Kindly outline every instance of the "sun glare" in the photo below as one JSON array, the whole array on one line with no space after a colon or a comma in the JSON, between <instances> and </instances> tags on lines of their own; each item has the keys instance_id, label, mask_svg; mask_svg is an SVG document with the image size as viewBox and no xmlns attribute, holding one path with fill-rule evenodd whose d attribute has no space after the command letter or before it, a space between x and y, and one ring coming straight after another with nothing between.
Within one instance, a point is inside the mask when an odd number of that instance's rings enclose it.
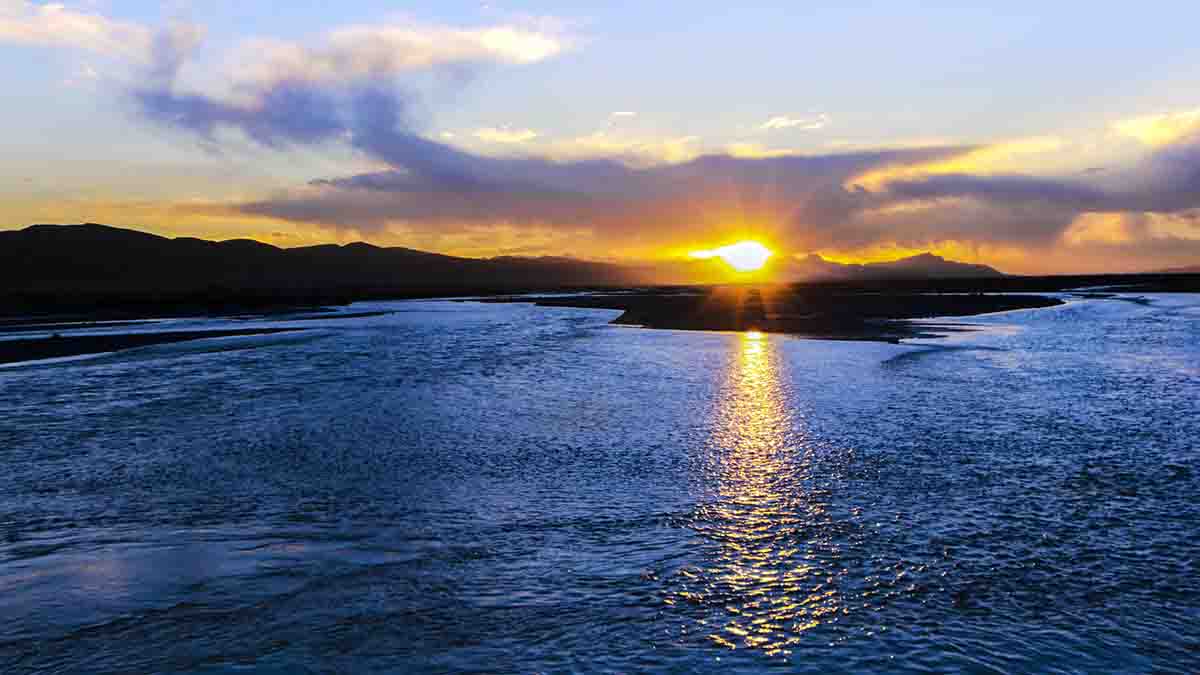
<instances>
[{"instance_id":1,"label":"sun glare","mask_svg":"<svg viewBox=\"0 0 1200 675\"><path fill-rule=\"evenodd\" d=\"M749 272L761 269L774 253L761 243L754 241L742 241L737 243L710 250L693 251L689 255L694 258L707 259L718 257L735 270L739 272Z\"/></svg>"}]
</instances>

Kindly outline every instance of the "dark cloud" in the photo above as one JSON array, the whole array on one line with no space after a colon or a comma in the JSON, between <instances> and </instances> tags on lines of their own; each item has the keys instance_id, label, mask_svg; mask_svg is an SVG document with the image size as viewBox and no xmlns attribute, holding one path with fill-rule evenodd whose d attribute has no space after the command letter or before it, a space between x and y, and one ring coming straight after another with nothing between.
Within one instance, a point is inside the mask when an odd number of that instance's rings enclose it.
<instances>
[{"instance_id":1,"label":"dark cloud","mask_svg":"<svg viewBox=\"0 0 1200 675\"><path fill-rule=\"evenodd\" d=\"M1018 205L1044 204L1084 211L1101 207L1109 198L1103 191L1079 182L1016 175L982 176L959 174L939 174L914 180L894 181L887 184L887 190L894 198L922 200L945 198L970 198L995 203Z\"/></svg>"},{"instance_id":2,"label":"dark cloud","mask_svg":"<svg viewBox=\"0 0 1200 675\"><path fill-rule=\"evenodd\" d=\"M886 191L899 198L926 200L948 198L968 198L1021 209L1037 206L1052 210L1067 210L1077 212L1146 212L1169 213L1200 207L1200 139L1188 138L1168 145L1154 152L1133 168L1105 178L1103 184L1075 178L1047 178L1016 175L931 175L915 179L892 181L886 185Z\"/></svg>"},{"instance_id":3,"label":"dark cloud","mask_svg":"<svg viewBox=\"0 0 1200 675\"><path fill-rule=\"evenodd\" d=\"M233 104L197 94L178 93L169 88L147 88L134 91L132 95L143 115L153 122L195 133L210 141L215 140L215 133L222 129L237 129L256 142L272 148L319 143L335 137L346 130L336 104L329 95L298 83L281 83L266 91L260 92L256 100L248 104Z\"/></svg>"},{"instance_id":4,"label":"dark cloud","mask_svg":"<svg viewBox=\"0 0 1200 675\"><path fill-rule=\"evenodd\" d=\"M616 243L634 236L666 243L702 233L713 212L732 211L732 217L760 217L767 232L776 242L800 244L837 237L832 233L853 214L878 202L880 197L859 188L844 189L841 183L869 170L891 166L911 166L967 152L967 147L884 151L821 156L756 159L709 156L678 164L636 169L608 159L561 163L538 158L504 159L476 156L401 132L389 132L373 137L372 151L382 150L397 169L342 178L317 180L307 188L237 207L243 213L359 230L379 229L395 223L420 223L423 227L450 230L489 222L592 230L597 239Z\"/></svg>"},{"instance_id":5,"label":"dark cloud","mask_svg":"<svg viewBox=\"0 0 1200 675\"><path fill-rule=\"evenodd\" d=\"M700 229L706 211L729 210L773 224L764 226L776 241L806 248L863 246L885 241L917 246L949 239L1000 244L1046 244L1059 238L1080 214L1091 212L1175 211L1200 206L1200 196L1179 160L1172 167L1174 181L1158 180L1136 189L1110 190L1080 180L1018 176L935 175L889 182L872 191L852 183L858 175L888 167L910 167L965 154L973 148L959 147L757 159L709 156L678 164L635 169L614 161L558 162L537 158L505 159L477 156L386 126L358 146L398 168L387 171L314 181L309 187L236 207L243 213L359 230L380 229L398 221L436 227L495 222L592 228L600 239L617 239L639 232L670 241Z\"/></svg>"},{"instance_id":6,"label":"dark cloud","mask_svg":"<svg viewBox=\"0 0 1200 675\"><path fill-rule=\"evenodd\" d=\"M1200 134L1171 144L1154 153L1143 165L1142 170L1144 177L1137 186L1142 200L1133 206L1142 206L1141 210L1160 211L1176 211L1200 207Z\"/></svg>"}]
</instances>

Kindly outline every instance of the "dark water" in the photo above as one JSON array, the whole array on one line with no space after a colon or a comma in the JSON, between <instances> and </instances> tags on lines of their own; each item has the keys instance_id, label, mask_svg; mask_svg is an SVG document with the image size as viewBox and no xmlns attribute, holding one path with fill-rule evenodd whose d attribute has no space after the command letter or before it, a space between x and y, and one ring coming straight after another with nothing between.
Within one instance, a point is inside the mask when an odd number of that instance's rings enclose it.
<instances>
[{"instance_id":1,"label":"dark water","mask_svg":"<svg viewBox=\"0 0 1200 675\"><path fill-rule=\"evenodd\" d=\"M1196 672L1200 665L1200 297L1160 295L1146 303L1101 299L976 319L990 329L920 346L805 341L773 336L652 331L607 326L613 312L434 302L394 303L388 316L304 324L307 333L158 346L71 363L0 369L0 672L388 672L729 671Z\"/></svg>"}]
</instances>

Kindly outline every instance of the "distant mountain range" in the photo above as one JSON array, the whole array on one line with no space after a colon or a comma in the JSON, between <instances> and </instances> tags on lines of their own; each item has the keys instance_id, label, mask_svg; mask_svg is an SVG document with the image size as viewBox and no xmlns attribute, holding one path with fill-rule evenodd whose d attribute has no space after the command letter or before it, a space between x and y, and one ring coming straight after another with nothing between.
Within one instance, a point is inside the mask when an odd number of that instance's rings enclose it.
<instances>
[{"instance_id":1,"label":"distant mountain range","mask_svg":"<svg viewBox=\"0 0 1200 675\"><path fill-rule=\"evenodd\" d=\"M893 261L862 264L842 264L826 260L815 254L791 264L782 272L786 277L798 280L874 280L897 279L943 279L996 278L1006 276L997 270L986 265L955 262L931 253L924 253Z\"/></svg>"},{"instance_id":2,"label":"distant mountain range","mask_svg":"<svg viewBox=\"0 0 1200 675\"><path fill-rule=\"evenodd\" d=\"M325 245L286 249L250 240L209 241L195 238L169 238L138 231L89 223L78 225L34 225L21 230L0 231L0 289L7 293L134 294L170 295L214 288L295 292L386 292L390 290L451 289L542 289L556 287L623 286L653 283L728 282L728 270L718 261L691 261L654 266L627 266L558 257L500 257L485 259L456 257L397 247L380 247L364 243ZM801 260L789 260L776 267L776 279L787 281L964 278L991 278L1004 276L990 267L953 262L929 253L891 262L850 266L831 262L814 255Z\"/></svg>"}]
</instances>

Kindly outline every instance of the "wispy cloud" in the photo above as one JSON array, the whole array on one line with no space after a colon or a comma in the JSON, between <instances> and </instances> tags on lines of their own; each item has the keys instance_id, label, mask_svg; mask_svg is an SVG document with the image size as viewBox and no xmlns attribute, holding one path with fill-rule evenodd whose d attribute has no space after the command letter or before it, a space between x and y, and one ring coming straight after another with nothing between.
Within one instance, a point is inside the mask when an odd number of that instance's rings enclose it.
<instances>
[{"instance_id":1,"label":"wispy cloud","mask_svg":"<svg viewBox=\"0 0 1200 675\"><path fill-rule=\"evenodd\" d=\"M800 154L796 151L790 149L772 148L756 143L736 142L727 145L724 150L732 156L742 158L765 158L790 156Z\"/></svg>"},{"instance_id":2,"label":"wispy cloud","mask_svg":"<svg viewBox=\"0 0 1200 675\"><path fill-rule=\"evenodd\" d=\"M623 133L609 128L584 135L556 141L546 146L543 151L550 157L566 160L575 160L601 158L614 159L633 165L651 165L661 163L680 163L701 155L700 137L693 135L684 136L650 137Z\"/></svg>"},{"instance_id":3,"label":"wispy cloud","mask_svg":"<svg viewBox=\"0 0 1200 675\"><path fill-rule=\"evenodd\" d=\"M519 144L528 142L538 137L538 133L530 129L513 129L505 127L486 127L474 131L473 136L485 142L499 144Z\"/></svg>"},{"instance_id":4,"label":"wispy cloud","mask_svg":"<svg viewBox=\"0 0 1200 675\"><path fill-rule=\"evenodd\" d=\"M969 153L923 165L902 167L891 167L856 178L856 183L872 189L879 189L888 182L954 174L967 175L998 175L1019 173L1025 168L1052 153L1058 152L1067 146L1067 142L1057 136L1048 135L1001 140L978 145ZM928 139L892 146L897 148L908 147L924 147L955 144L947 139Z\"/></svg>"},{"instance_id":5,"label":"wispy cloud","mask_svg":"<svg viewBox=\"0 0 1200 675\"><path fill-rule=\"evenodd\" d=\"M553 57L568 48L568 39L555 33L514 25L503 25L468 29L426 24L351 26L333 30L313 45L266 39L248 41L238 49L233 60L240 65L233 77L240 84L267 86L285 81L328 84L357 80L389 78L409 72L444 67L459 67L492 63L507 64L530 64Z\"/></svg>"},{"instance_id":6,"label":"wispy cloud","mask_svg":"<svg viewBox=\"0 0 1200 675\"><path fill-rule=\"evenodd\" d=\"M808 130L818 130L824 128L831 119L824 113L815 116L805 117L775 116L759 125L759 130L766 131L789 129Z\"/></svg>"},{"instance_id":7,"label":"wispy cloud","mask_svg":"<svg viewBox=\"0 0 1200 675\"><path fill-rule=\"evenodd\" d=\"M0 42L49 47L75 49L141 61L149 60L153 42L153 30L139 24L111 19L96 13L75 10L58 3L41 4L22 0L0 0Z\"/></svg>"}]
</instances>

